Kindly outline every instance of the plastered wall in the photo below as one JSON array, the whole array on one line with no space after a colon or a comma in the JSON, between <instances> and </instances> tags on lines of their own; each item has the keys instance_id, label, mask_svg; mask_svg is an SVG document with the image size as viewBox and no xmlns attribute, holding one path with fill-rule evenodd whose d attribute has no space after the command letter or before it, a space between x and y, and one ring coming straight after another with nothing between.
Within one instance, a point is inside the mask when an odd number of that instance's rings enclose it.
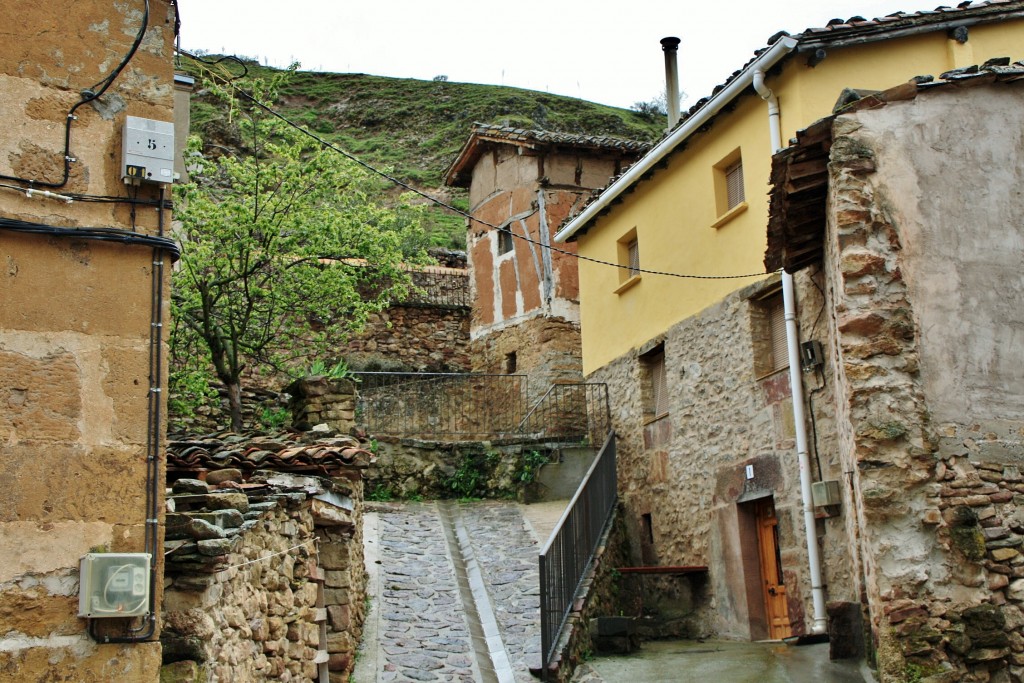
<instances>
[{"instance_id":1,"label":"plastered wall","mask_svg":"<svg viewBox=\"0 0 1024 683\"><path fill-rule=\"evenodd\" d=\"M0 571L0 680L150 681L157 680L161 653L158 642L126 645L98 644L88 637L78 613L78 559L88 551L143 552L147 418L153 250L148 247L0 231L0 483L4 490L0 511L0 555L6 558ZM63 174L64 122L81 91L102 80L127 52L142 22L142 2L109 3L86 0L59 6L15 0L0 7L0 24L9 27L0 59L0 117L7 133L0 137L0 174L57 182ZM68 183L54 192L127 197L119 172L121 126L127 114L172 121L174 9L164 0L152 0L146 37L136 55L100 101L79 108L72 129L72 168ZM0 189L0 217L58 226L134 229L151 234L157 233L157 211L152 207L137 209L134 221L127 203L63 202ZM153 188L139 188L139 198L157 198Z\"/></svg>"}]
</instances>

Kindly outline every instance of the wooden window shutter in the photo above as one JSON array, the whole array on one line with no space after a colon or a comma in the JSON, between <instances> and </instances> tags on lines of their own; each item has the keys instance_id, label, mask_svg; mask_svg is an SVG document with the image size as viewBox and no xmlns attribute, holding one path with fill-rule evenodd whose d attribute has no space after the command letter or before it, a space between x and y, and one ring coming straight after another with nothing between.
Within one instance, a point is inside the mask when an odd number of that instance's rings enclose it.
<instances>
[{"instance_id":1,"label":"wooden window shutter","mask_svg":"<svg viewBox=\"0 0 1024 683\"><path fill-rule=\"evenodd\" d=\"M727 208L730 209L745 201L744 183L742 161L738 161L725 169L725 174L727 194Z\"/></svg>"},{"instance_id":2,"label":"wooden window shutter","mask_svg":"<svg viewBox=\"0 0 1024 683\"><path fill-rule=\"evenodd\" d=\"M789 367L785 313L782 299L780 295L772 301L770 309L770 325L772 370L776 371Z\"/></svg>"},{"instance_id":3,"label":"wooden window shutter","mask_svg":"<svg viewBox=\"0 0 1024 683\"><path fill-rule=\"evenodd\" d=\"M651 359L651 384L653 404L653 410L655 417L668 413L668 397L665 358L664 353L661 353Z\"/></svg>"},{"instance_id":4,"label":"wooden window shutter","mask_svg":"<svg viewBox=\"0 0 1024 683\"><path fill-rule=\"evenodd\" d=\"M640 266L638 241L635 239L628 243L628 260L629 276L632 277L639 274Z\"/></svg>"}]
</instances>

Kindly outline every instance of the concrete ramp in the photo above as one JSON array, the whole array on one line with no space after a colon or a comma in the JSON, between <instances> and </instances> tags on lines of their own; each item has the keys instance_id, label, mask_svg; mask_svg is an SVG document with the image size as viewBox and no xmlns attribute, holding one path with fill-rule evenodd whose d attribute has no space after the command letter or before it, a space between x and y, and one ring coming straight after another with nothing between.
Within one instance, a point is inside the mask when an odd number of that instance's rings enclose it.
<instances>
[{"instance_id":1,"label":"concrete ramp","mask_svg":"<svg viewBox=\"0 0 1024 683\"><path fill-rule=\"evenodd\" d=\"M564 447L552 452L552 460L541 467L527 496L528 502L532 503L571 499L575 494L587 472L593 463L597 453L595 449L588 447Z\"/></svg>"}]
</instances>

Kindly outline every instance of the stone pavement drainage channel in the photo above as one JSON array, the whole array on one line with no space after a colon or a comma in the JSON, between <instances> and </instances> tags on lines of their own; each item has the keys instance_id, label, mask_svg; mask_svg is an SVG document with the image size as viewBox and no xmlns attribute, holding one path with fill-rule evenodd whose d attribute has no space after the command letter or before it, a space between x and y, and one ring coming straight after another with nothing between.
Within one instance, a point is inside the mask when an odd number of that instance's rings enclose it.
<instances>
[{"instance_id":1,"label":"stone pavement drainage channel","mask_svg":"<svg viewBox=\"0 0 1024 683\"><path fill-rule=\"evenodd\" d=\"M506 649L502 640L484 580L470 542L469 536L457 510L453 510L453 503L441 500L437 505L444 525L445 533L469 627L477 662L484 683L516 683Z\"/></svg>"},{"instance_id":2,"label":"stone pavement drainage channel","mask_svg":"<svg viewBox=\"0 0 1024 683\"><path fill-rule=\"evenodd\" d=\"M371 597L368 625L357 661L355 679L359 683L409 683L418 681L443 683L481 683L481 673L474 656L472 641L442 522L435 504L386 504L369 505L367 512L376 515L378 533L372 538L371 529L365 528L368 558L376 551L377 558L368 569L380 579L372 582L378 589Z\"/></svg>"}]
</instances>

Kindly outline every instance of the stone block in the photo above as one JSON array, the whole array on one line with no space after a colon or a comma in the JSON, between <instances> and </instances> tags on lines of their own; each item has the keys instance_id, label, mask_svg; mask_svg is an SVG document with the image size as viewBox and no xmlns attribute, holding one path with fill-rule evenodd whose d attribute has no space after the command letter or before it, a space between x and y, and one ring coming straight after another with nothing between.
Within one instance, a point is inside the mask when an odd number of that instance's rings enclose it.
<instances>
[{"instance_id":1,"label":"stone block","mask_svg":"<svg viewBox=\"0 0 1024 683\"><path fill-rule=\"evenodd\" d=\"M350 605L332 605L327 607L329 622L332 629L336 631L347 631L351 623L351 610Z\"/></svg>"},{"instance_id":2,"label":"stone block","mask_svg":"<svg viewBox=\"0 0 1024 683\"><path fill-rule=\"evenodd\" d=\"M214 470L207 473L206 478L206 482L212 486L216 486L225 482L233 482L240 483L244 480L241 470L234 468L224 468L226 469Z\"/></svg>"},{"instance_id":3,"label":"stone block","mask_svg":"<svg viewBox=\"0 0 1024 683\"><path fill-rule=\"evenodd\" d=\"M212 493L206 496L205 501L206 507L212 510L227 510L232 509L244 514L249 511L249 499L244 493L227 491ZM230 524L230 526L240 526L241 522L237 524Z\"/></svg>"}]
</instances>

